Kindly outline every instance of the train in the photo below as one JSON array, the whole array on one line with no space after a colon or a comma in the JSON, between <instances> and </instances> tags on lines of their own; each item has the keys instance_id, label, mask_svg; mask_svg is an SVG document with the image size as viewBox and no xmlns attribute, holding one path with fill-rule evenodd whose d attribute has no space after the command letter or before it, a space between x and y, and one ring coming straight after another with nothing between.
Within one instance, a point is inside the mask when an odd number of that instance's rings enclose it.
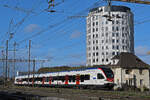
<instances>
[{"instance_id":1,"label":"train","mask_svg":"<svg viewBox=\"0 0 150 100\"><path fill-rule=\"evenodd\" d=\"M81 88L105 88L112 89L114 86L114 76L113 72L110 68L102 66L97 66L99 67L92 67L79 69L75 70L67 71L51 72L47 73L35 74L28 75L16 76L15 79L14 84L18 86L31 86L48 87L64 87Z\"/></svg>"}]
</instances>

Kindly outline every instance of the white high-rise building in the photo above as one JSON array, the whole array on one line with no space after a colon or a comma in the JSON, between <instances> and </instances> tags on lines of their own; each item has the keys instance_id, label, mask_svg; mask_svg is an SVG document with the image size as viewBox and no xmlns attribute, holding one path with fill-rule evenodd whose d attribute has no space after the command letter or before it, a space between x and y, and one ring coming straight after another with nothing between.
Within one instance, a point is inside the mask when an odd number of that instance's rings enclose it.
<instances>
[{"instance_id":1,"label":"white high-rise building","mask_svg":"<svg viewBox=\"0 0 150 100\"><path fill-rule=\"evenodd\" d=\"M87 66L98 65L115 64L116 62L117 61L112 61L111 58L118 54L122 52L127 52L135 54L134 53L134 29L133 18L133 14L130 9L130 8L123 6L111 6L111 10L106 6L102 6L104 7L100 7L92 9L91 9L87 17L87 25L86 44L86 56L87 61L86 64ZM109 17L110 15L110 19Z\"/></svg>"}]
</instances>

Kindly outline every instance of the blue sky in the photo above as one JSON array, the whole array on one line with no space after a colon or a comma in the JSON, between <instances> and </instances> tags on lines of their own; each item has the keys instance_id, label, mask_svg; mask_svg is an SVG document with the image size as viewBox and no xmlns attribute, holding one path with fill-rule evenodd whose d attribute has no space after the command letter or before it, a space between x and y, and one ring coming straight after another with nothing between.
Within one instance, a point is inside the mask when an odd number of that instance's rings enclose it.
<instances>
[{"instance_id":1,"label":"blue sky","mask_svg":"<svg viewBox=\"0 0 150 100\"><path fill-rule=\"evenodd\" d=\"M89 8L106 5L106 2L99 0L64 0L63 4L61 0L55 0L55 3L61 3L60 5L54 7L53 10L57 11L54 13L50 13L43 10L48 7L47 0L0 0L0 13L1 11L0 20L0 46L5 48L5 41L9 38L8 33L7 35L8 30L13 33L15 33L13 38L9 42L9 49L13 49L13 44L15 40L17 44L17 58L23 58L27 59L28 47L28 42L30 38L32 40L32 44L31 53L32 59L50 59L50 62L44 64L44 66L48 66L75 65L81 65L85 64L86 60L86 22L85 18L77 18L69 19L68 16L87 16ZM150 64L150 57L146 54L150 49L150 29L149 31L150 25L150 6L148 5L137 4L129 3L113 2L112 5L122 5L130 7L134 14L135 26L135 47L136 55L138 56L146 62ZM10 58L13 56L12 52L9 52ZM41 64L37 64L37 68L39 68ZM96 2L99 2L94 5L92 5Z\"/></svg>"}]
</instances>

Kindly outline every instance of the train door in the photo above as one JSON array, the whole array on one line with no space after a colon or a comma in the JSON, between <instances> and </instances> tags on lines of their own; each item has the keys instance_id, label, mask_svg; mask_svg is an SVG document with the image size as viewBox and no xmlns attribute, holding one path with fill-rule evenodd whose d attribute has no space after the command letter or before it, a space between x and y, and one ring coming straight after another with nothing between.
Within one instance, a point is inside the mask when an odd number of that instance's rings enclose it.
<instances>
[{"instance_id":1,"label":"train door","mask_svg":"<svg viewBox=\"0 0 150 100\"><path fill-rule=\"evenodd\" d=\"M34 78L32 78L32 85L34 85Z\"/></svg>"},{"instance_id":2,"label":"train door","mask_svg":"<svg viewBox=\"0 0 150 100\"><path fill-rule=\"evenodd\" d=\"M76 75L76 85L79 85L80 83L80 75Z\"/></svg>"},{"instance_id":3,"label":"train door","mask_svg":"<svg viewBox=\"0 0 150 100\"><path fill-rule=\"evenodd\" d=\"M50 75L49 81L49 85L51 85L52 81L52 77Z\"/></svg>"},{"instance_id":4,"label":"train door","mask_svg":"<svg viewBox=\"0 0 150 100\"><path fill-rule=\"evenodd\" d=\"M45 79L45 77L43 77L42 81L42 85L44 85Z\"/></svg>"},{"instance_id":5,"label":"train door","mask_svg":"<svg viewBox=\"0 0 150 100\"><path fill-rule=\"evenodd\" d=\"M97 73L97 81L98 83L96 84L103 85L104 83L105 78L104 75L102 73Z\"/></svg>"},{"instance_id":6,"label":"train door","mask_svg":"<svg viewBox=\"0 0 150 100\"><path fill-rule=\"evenodd\" d=\"M65 84L69 84L68 83L69 78L67 74L65 77Z\"/></svg>"}]
</instances>

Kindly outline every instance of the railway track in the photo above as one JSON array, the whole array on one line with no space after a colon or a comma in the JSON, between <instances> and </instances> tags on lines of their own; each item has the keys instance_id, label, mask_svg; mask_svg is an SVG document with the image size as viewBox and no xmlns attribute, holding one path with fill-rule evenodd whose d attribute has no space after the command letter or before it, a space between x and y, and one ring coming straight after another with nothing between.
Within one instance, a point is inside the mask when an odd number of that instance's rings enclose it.
<instances>
[{"instance_id":1,"label":"railway track","mask_svg":"<svg viewBox=\"0 0 150 100\"><path fill-rule=\"evenodd\" d=\"M41 97L39 96L34 95L30 94L24 94L21 92L17 92L13 91L15 92L7 91L0 91L0 100L40 100Z\"/></svg>"},{"instance_id":2,"label":"railway track","mask_svg":"<svg viewBox=\"0 0 150 100\"><path fill-rule=\"evenodd\" d=\"M144 95L142 94L146 95L145 94L140 92L136 94L133 91L132 94L124 91L117 91L99 90L95 90L81 89L77 89L59 88L48 88L26 87L14 87L12 88L0 88L0 100L46 100L44 99L49 100L135 100L150 100L150 97L148 98L140 98ZM150 94L148 95L150 96Z\"/></svg>"}]
</instances>

